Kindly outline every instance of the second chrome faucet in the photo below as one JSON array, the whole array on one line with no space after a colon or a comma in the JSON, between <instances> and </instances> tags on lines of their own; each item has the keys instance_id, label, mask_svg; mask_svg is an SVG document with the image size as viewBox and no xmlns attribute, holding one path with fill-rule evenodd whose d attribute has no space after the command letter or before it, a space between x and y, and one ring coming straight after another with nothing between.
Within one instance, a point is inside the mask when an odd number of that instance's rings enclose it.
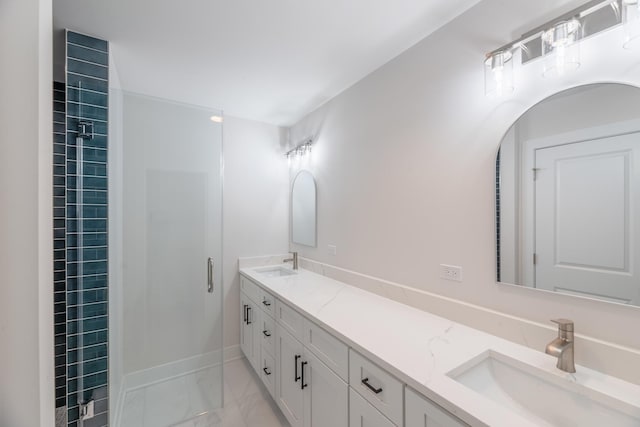
<instances>
[{"instance_id":1,"label":"second chrome faucet","mask_svg":"<svg viewBox=\"0 0 640 427\"><path fill-rule=\"evenodd\" d=\"M568 319L556 319L551 321L558 324L558 337L549 343L546 347L545 352L553 356L557 357L557 368L568 373L575 373L574 354L574 322Z\"/></svg>"},{"instance_id":2,"label":"second chrome faucet","mask_svg":"<svg viewBox=\"0 0 640 427\"><path fill-rule=\"evenodd\" d=\"M293 266L293 270L298 270L298 253L296 252L292 252L292 258L287 259L283 260L284 263L288 262L292 262Z\"/></svg>"}]
</instances>

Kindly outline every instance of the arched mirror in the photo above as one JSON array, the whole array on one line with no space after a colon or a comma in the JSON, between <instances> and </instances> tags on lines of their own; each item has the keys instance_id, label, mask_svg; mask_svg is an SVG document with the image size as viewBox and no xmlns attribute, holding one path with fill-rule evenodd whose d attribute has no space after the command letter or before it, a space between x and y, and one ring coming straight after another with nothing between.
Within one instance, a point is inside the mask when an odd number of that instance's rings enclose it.
<instances>
[{"instance_id":1,"label":"arched mirror","mask_svg":"<svg viewBox=\"0 0 640 427\"><path fill-rule=\"evenodd\" d=\"M497 278L500 282L631 305L640 306L640 89L628 85L603 83L576 87L551 96L530 109L514 123L502 140L496 162L496 206Z\"/></svg>"},{"instance_id":2,"label":"arched mirror","mask_svg":"<svg viewBox=\"0 0 640 427\"><path fill-rule=\"evenodd\" d=\"M309 171L303 170L298 173L294 180L291 193L291 234L293 243L314 247L316 246L316 184L313 176Z\"/></svg>"}]
</instances>

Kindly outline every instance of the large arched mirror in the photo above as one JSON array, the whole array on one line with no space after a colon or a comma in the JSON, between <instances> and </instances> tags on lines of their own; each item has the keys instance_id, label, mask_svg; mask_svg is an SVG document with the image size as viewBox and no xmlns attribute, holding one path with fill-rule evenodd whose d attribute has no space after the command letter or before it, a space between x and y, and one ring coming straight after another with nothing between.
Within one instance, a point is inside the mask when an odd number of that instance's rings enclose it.
<instances>
[{"instance_id":1,"label":"large arched mirror","mask_svg":"<svg viewBox=\"0 0 640 427\"><path fill-rule=\"evenodd\" d=\"M576 87L551 96L530 109L514 123L502 140L496 162L496 203L497 281L501 282L631 305L640 306L640 89L629 85L603 83Z\"/></svg>"},{"instance_id":2,"label":"large arched mirror","mask_svg":"<svg viewBox=\"0 0 640 427\"><path fill-rule=\"evenodd\" d=\"M293 243L314 247L316 246L316 184L313 176L310 172L303 170L298 173L294 180L291 193L291 234Z\"/></svg>"}]
</instances>

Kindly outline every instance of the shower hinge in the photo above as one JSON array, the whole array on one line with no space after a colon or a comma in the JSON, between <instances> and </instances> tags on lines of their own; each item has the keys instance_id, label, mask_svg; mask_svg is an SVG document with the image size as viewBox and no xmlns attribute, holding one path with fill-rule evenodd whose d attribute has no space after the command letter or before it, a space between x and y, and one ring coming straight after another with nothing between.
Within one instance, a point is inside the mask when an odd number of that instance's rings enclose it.
<instances>
[{"instance_id":1,"label":"shower hinge","mask_svg":"<svg viewBox=\"0 0 640 427\"><path fill-rule=\"evenodd\" d=\"M94 417L95 416L94 409L94 400L91 400L83 404L80 404L80 419L83 420L90 419Z\"/></svg>"},{"instance_id":2,"label":"shower hinge","mask_svg":"<svg viewBox=\"0 0 640 427\"><path fill-rule=\"evenodd\" d=\"M94 126L93 122L86 120L81 120L78 124L78 137L89 140L93 139L94 135Z\"/></svg>"}]
</instances>

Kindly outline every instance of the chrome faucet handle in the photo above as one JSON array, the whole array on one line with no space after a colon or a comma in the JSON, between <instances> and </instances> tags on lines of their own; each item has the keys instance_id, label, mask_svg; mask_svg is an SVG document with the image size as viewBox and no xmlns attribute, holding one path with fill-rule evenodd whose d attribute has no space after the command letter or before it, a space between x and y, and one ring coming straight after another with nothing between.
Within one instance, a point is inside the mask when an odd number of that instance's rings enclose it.
<instances>
[{"instance_id":1,"label":"chrome faucet handle","mask_svg":"<svg viewBox=\"0 0 640 427\"><path fill-rule=\"evenodd\" d=\"M565 332L573 332L574 330L574 323L573 321L569 319L560 318L558 319L551 319L551 322L555 323L559 326L559 330L561 330Z\"/></svg>"}]
</instances>

